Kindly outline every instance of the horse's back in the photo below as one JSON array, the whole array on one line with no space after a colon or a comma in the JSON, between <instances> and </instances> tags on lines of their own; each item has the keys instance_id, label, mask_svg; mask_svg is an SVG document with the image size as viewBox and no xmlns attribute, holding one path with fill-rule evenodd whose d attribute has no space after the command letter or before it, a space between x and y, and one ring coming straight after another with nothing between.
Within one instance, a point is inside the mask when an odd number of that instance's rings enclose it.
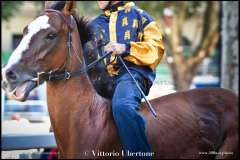
<instances>
[{"instance_id":1,"label":"horse's back","mask_svg":"<svg viewBox=\"0 0 240 160\"><path fill-rule=\"evenodd\" d=\"M176 153L176 156L172 155L172 159L178 157L181 152L185 152L185 154L189 154L189 156L182 156L184 157L193 158L197 155L190 155L194 152L205 151L211 151L220 149L226 136L230 130L234 130L236 133L238 113L237 111L238 101L237 96L229 90L218 88L206 88L204 89L195 89L174 93L157 98L150 101L157 113L158 116L155 120L147 108L145 103L142 104L141 111L147 121L147 129L149 140L151 141L153 148L158 148L157 151L166 155L170 156L171 152L167 153L167 148L172 148L172 153ZM178 148L179 144L182 148Z\"/></svg>"},{"instance_id":2,"label":"horse's back","mask_svg":"<svg viewBox=\"0 0 240 160\"><path fill-rule=\"evenodd\" d=\"M218 107L213 109L219 109L226 107L226 109L233 110L237 111L238 107L238 98L236 94L229 90L221 88L203 88L201 89L193 89L186 91L177 92L162 96L163 97L158 97L150 101L153 106L155 110L159 110L159 111L167 106L169 106L169 104L173 104L173 106L175 106L180 103L186 102L193 106L209 107L209 103L210 104L214 104L217 103L221 106L216 106ZM141 108L142 112L146 112L148 110L146 106L146 103L141 103L142 107ZM215 107L215 105L210 105L210 106Z\"/></svg>"}]
</instances>

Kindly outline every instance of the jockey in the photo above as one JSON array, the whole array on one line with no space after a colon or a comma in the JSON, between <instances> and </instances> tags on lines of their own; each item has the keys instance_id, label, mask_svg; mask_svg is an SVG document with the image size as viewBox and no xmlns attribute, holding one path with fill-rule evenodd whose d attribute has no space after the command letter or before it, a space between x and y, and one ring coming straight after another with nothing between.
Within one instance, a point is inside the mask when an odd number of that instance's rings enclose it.
<instances>
[{"instance_id":1,"label":"jockey","mask_svg":"<svg viewBox=\"0 0 240 160\"><path fill-rule=\"evenodd\" d=\"M112 55L104 62L109 75L115 80L116 84L112 100L112 112L117 129L123 148L125 152L152 152L145 133L145 127L146 123L144 117L138 112L142 97L142 96L136 85L129 75L121 65L115 55L121 55L132 74L138 82L144 92L147 95L154 80L156 75L156 68L163 56L164 52L164 47L162 39L162 35L156 22L144 11L140 9L132 2L125 3L122 1L98 1L99 8L105 13L100 15L93 20L90 25L95 33L100 26L103 31L105 40L109 42L104 48L104 54L112 52Z\"/></svg>"}]
</instances>

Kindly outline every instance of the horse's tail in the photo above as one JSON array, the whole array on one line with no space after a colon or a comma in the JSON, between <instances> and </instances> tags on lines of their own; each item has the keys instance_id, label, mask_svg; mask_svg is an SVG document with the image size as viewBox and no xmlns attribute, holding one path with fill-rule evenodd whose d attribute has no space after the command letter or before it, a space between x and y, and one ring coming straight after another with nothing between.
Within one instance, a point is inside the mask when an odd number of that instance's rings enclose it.
<instances>
[{"instance_id":1,"label":"horse's tail","mask_svg":"<svg viewBox=\"0 0 240 160\"><path fill-rule=\"evenodd\" d=\"M225 109L224 114L222 118L223 134L222 138L220 139L222 140L219 144L219 148L217 152L216 159L225 159L234 158L238 159L239 157L239 146L238 139L239 141L238 132L238 117L239 119L238 110L238 97L234 94L231 92L227 90L223 90L224 92L222 97L225 99Z\"/></svg>"}]
</instances>

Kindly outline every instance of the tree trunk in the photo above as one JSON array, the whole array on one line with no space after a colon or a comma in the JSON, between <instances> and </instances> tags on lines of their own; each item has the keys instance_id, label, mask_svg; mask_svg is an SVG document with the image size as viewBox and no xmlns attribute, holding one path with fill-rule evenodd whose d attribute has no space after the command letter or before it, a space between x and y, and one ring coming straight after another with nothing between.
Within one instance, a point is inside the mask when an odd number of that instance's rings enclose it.
<instances>
[{"instance_id":1,"label":"tree trunk","mask_svg":"<svg viewBox=\"0 0 240 160\"><path fill-rule=\"evenodd\" d=\"M238 25L239 21L238 16L238 12L239 2L237 1L233 2L231 1L227 2L225 1L220 3L222 3L222 32L222 58L221 79L221 87L226 88L232 90L237 94L238 94L238 84L239 80L238 73L238 63L239 65L238 58L239 51L238 48L238 31L239 27Z\"/></svg>"},{"instance_id":2,"label":"tree trunk","mask_svg":"<svg viewBox=\"0 0 240 160\"><path fill-rule=\"evenodd\" d=\"M173 20L171 28L171 32L166 38L166 45L167 53L171 56L173 60L170 64L175 89L179 91L186 90L190 88L193 78L197 71L198 67L203 61L206 58L210 56L217 43L219 39L218 22L218 2L207 2L205 13L203 17L203 23L202 25L203 29L201 39L196 47L191 51L191 55L189 58L185 58L183 52L183 47L182 41L183 37L182 30L183 24L186 20L186 6L182 4L182 9L180 9L180 14L173 14Z\"/></svg>"},{"instance_id":3,"label":"tree trunk","mask_svg":"<svg viewBox=\"0 0 240 160\"><path fill-rule=\"evenodd\" d=\"M172 73L174 85L176 90L180 91L187 90L189 89L194 76L197 70L196 68L189 68L187 64L184 62L180 63L173 63L171 66L171 71L174 73Z\"/></svg>"}]
</instances>

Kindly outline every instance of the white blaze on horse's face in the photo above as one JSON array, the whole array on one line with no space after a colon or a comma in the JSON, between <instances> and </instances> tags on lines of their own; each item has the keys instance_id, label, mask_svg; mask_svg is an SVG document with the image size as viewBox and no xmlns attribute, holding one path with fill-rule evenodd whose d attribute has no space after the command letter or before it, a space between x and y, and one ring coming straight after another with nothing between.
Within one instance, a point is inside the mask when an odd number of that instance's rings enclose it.
<instances>
[{"instance_id":1,"label":"white blaze on horse's face","mask_svg":"<svg viewBox=\"0 0 240 160\"><path fill-rule=\"evenodd\" d=\"M37 34L37 33L43 29L46 29L50 27L50 24L48 23L49 17L45 15L44 15L37 18L32 22L28 25L28 32L23 38L18 46L14 51L11 56L8 62L8 63L4 69L5 71L13 65L17 63L21 60L24 51L26 51L29 47L29 45L33 36Z\"/></svg>"}]
</instances>

